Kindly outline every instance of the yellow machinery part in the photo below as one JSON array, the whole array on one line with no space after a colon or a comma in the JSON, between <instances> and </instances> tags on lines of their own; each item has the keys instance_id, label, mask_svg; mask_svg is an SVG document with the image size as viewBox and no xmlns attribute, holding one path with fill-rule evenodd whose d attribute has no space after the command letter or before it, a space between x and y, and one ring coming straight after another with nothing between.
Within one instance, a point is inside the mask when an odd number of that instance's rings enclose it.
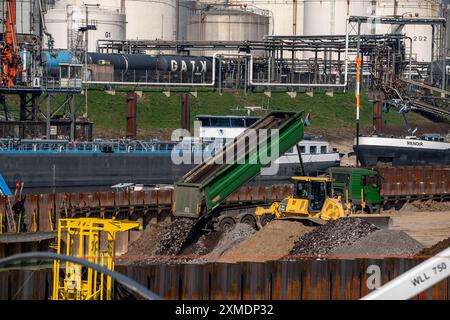
<instances>
[{"instance_id":1,"label":"yellow machinery part","mask_svg":"<svg viewBox=\"0 0 450 320\"><path fill-rule=\"evenodd\" d=\"M327 198L323 206L322 207L320 214L320 218L327 221L329 220L333 220L347 216L340 198Z\"/></svg>"},{"instance_id":2,"label":"yellow machinery part","mask_svg":"<svg viewBox=\"0 0 450 320\"><path fill-rule=\"evenodd\" d=\"M257 207L255 213L256 216L271 215L276 218L297 216L302 215L308 216L309 214L308 209L309 201L305 199L297 199L292 197L288 197L282 201L287 203L284 211L279 211L280 203L275 201L270 207L266 208L261 207Z\"/></svg>"},{"instance_id":3,"label":"yellow machinery part","mask_svg":"<svg viewBox=\"0 0 450 320\"><path fill-rule=\"evenodd\" d=\"M305 199L297 199L292 197L288 197L290 198L287 198L287 205L285 211L283 212L283 216L289 217L290 216L309 215L309 201Z\"/></svg>"},{"instance_id":4,"label":"yellow machinery part","mask_svg":"<svg viewBox=\"0 0 450 320\"><path fill-rule=\"evenodd\" d=\"M57 254L63 253L70 256L75 256L100 265L105 266L110 270L114 270L115 245L116 233L127 231L133 229L140 228L139 222L123 221L119 221L112 219L86 218L77 218L75 219L59 219L58 223ZM85 270L79 265L69 262L64 262L65 270L63 282L60 281L60 276L61 262L55 259L54 266L53 291L53 300L110 300L112 297L112 281L110 277L105 277L103 274L91 269Z\"/></svg>"},{"instance_id":5,"label":"yellow machinery part","mask_svg":"<svg viewBox=\"0 0 450 320\"><path fill-rule=\"evenodd\" d=\"M272 215L278 218L279 216L280 218L280 213L278 210L279 204L278 202L274 202L269 208L259 207L257 207L255 211L255 215L258 217L260 217L264 215Z\"/></svg>"}]
</instances>

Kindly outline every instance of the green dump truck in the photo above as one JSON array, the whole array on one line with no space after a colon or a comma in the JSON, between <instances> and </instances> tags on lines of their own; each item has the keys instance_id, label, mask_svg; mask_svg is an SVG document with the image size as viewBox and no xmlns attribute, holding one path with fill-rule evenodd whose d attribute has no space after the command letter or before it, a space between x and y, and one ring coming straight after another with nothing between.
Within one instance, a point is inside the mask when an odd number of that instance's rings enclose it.
<instances>
[{"instance_id":1,"label":"green dump truck","mask_svg":"<svg viewBox=\"0 0 450 320\"><path fill-rule=\"evenodd\" d=\"M268 114L259 120L228 144L218 153L186 174L181 180L174 185L174 193L173 210L174 216L194 218L196 219L211 215L220 204L235 191L259 174L263 168L270 166L276 159L303 139L304 127L301 113L276 111ZM248 216L241 219L250 219Z\"/></svg>"},{"instance_id":2,"label":"green dump truck","mask_svg":"<svg viewBox=\"0 0 450 320\"><path fill-rule=\"evenodd\" d=\"M354 206L361 207L362 203L365 202L365 210L369 213L374 213L380 211L381 200L382 200L380 192L380 177L378 171L363 168L341 167L333 167L327 169L327 175L334 180L332 183L332 193L346 197L347 195L349 200Z\"/></svg>"}]
</instances>

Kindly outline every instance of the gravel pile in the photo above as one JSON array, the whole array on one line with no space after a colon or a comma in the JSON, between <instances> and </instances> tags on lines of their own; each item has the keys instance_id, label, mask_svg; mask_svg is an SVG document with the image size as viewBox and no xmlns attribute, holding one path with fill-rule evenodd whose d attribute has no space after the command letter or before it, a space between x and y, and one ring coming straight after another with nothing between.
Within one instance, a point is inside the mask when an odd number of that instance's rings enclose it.
<instances>
[{"instance_id":1,"label":"gravel pile","mask_svg":"<svg viewBox=\"0 0 450 320\"><path fill-rule=\"evenodd\" d=\"M156 224L152 224L147 226L142 232L141 237L131 244L128 250L121 258L133 258L131 259L142 257L151 256L155 255L155 251L162 238L168 231L171 225L171 220L168 218Z\"/></svg>"},{"instance_id":2,"label":"gravel pile","mask_svg":"<svg viewBox=\"0 0 450 320\"><path fill-rule=\"evenodd\" d=\"M189 245L183 250L182 255L189 256L200 256L205 255L211 252L215 247L223 235L221 231L213 231L202 235L196 240Z\"/></svg>"},{"instance_id":3,"label":"gravel pile","mask_svg":"<svg viewBox=\"0 0 450 320\"><path fill-rule=\"evenodd\" d=\"M335 249L329 255L350 258L365 258L363 257L379 258L399 256L411 256L415 255L423 249L423 245L404 232L393 230L378 230L367 236L356 241L351 245L345 245Z\"/></svg>"},{"instance_id":4,"label":"gravel pile","mask_svg":"<svg viewBox=\"0 0 450 320\"><path fill-rule=\"evenodd\" d=\"M294 246L290 252L290 255L323 256L344 245L351 245L360 239L365 237L379 229L372 224L357 218L342 218L330 222L317 228L313 231L302 236L295 242Z\"/></svg>"},{"instance_id":5,"label":"gravel pile","mask_svg":"<svg viewBox=\"0 0 450 320\"><path fill-rule=\"evenodd\" d=\"M237 223L233 229L227 232L223 233L217 244L213 250L208 254L207 258L210 260L215 260L219 257L223 255L224 253L252 235L257 231L254 228L247 224L243 223Z\"/></svg>"},{"instance_id":6,"label":"gravel pile","mask_svg":"<svg viewBox=\"0 0 450 320\"><path fill-rule=\"evenodd\" d=\"M188 238L190 233L196 222L196 219L184 218L179 218L175 219L162 237L158 245L156 246L155 255L164 256L175 255L179 254Z\"/></svg>"}]
</instances>

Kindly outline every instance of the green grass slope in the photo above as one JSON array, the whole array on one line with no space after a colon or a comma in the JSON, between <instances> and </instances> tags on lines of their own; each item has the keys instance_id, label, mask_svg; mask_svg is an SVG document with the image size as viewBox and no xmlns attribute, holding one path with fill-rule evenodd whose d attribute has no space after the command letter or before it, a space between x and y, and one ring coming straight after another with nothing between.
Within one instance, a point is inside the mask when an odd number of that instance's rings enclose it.
<instances>
[{"instance_id":1,"label":"green grass slope","mask_svg":"<svg viewBox=\"0 0 450 320\"><path fill-rule=\"evenodd\" d=\"M355 116L355 98L353 92L345 93L335 93L333 97L328 96L323 93L315 93L313 98L303 93L298 93L296 97L292 98L284 92L275 92L269 97L263 93L225 92L221 94L211 91L198 91L197 97L191 96L191 123L196 115L200 114L215 115L245 115L247 111L241 110L247 106L258 106L268 110L301 111L312 113L312 125L317 128L353 128ZM180 127L181 119L181 109L180 104L182 92L171 92L170 98L159 91L145 91L138 101L137 114L137 121L138 129L172 129ZM94 127L100 129L124 129L126 120L126 91L116 91L113 96L102 90L88 90L88 115L90 120L94 122ZM361 127L372 127L372 103L363 93L361 101ZM402 120L397 112L392 111L382 116L387 126L402 126ZM417 125L431 123L431 121L415 113L408 113L407 118L412 125ZM10 110L14 117L18 118L18 101L16 97L10 95L8 102ZM80 117L85 111L85 96L76 97L77 113ZM64 100L65 96L55 96L52 105L54 111ZM43 111L45 109L45 101L41 101Z\"/></svg>"}]
</instances>

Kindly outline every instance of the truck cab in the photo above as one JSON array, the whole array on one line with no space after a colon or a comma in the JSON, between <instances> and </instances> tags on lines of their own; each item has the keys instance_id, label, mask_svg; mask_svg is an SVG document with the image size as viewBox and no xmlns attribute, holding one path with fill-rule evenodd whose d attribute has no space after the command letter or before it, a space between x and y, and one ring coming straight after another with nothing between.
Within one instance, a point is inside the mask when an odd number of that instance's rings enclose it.
<instances>
[{"instance_id":1,"label":"truck cab","mask_svg":"<svg viewBox=\"0 0 450 320\"><path fill-rule=\"evenodd\" d=\"M380 187L380 178L378 172L370 169L343 167L332 167L328 169L328 176L333 179L332 186L332 194L341 195L344 199L348 194L349 201L360 208L364 206L364 210L371 213L379 211L381 202Z\"/></svg>"}]
</instances>

